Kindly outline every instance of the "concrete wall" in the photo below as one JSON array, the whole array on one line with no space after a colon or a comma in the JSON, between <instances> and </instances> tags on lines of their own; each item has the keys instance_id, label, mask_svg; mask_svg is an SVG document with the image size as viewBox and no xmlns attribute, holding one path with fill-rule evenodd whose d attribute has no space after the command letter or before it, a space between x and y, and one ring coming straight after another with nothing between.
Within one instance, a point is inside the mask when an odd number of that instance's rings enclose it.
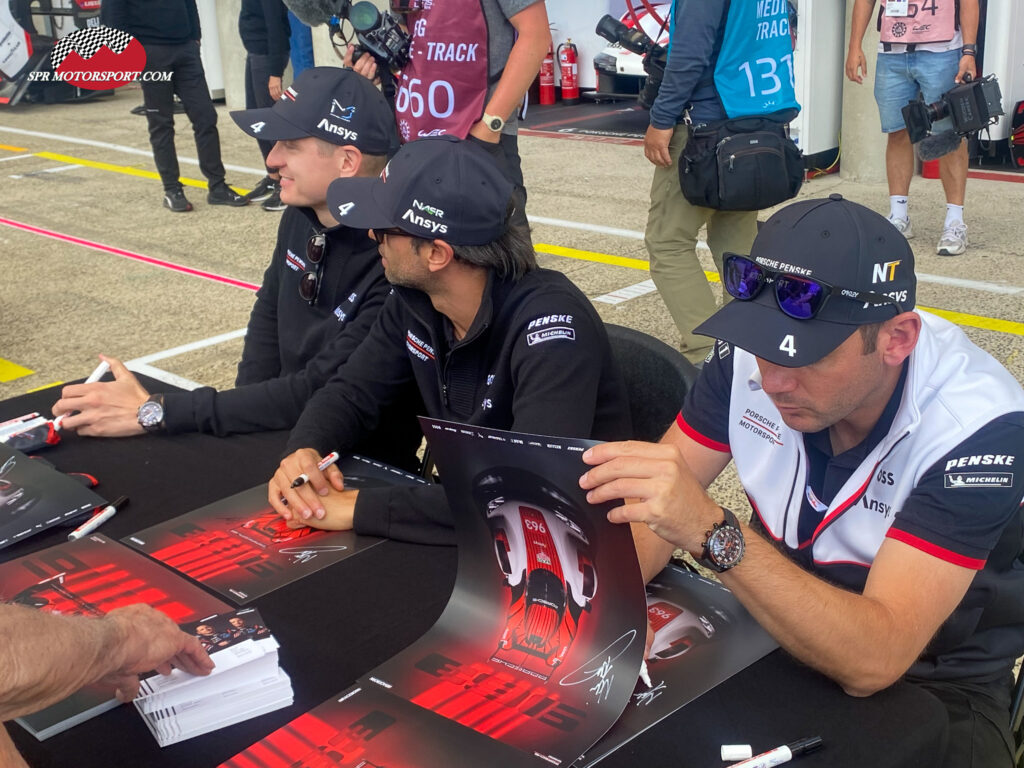
<instances>
[{"instance_id":1,"label":"concrete wall","mask_svg":"<svg viewBox=\"0 0 1024 768\"><path fill-rule=\"evenodd\" d=\"M873 21L865 33L863 45L868 71L861 85L843 78L843 93L841 147L841 178L868 183L882 182L886 180L884 152L886 141L880 129L878 110L873 95L875 62L879 36ZM848 45L850 24L854 0L846 0L846 34L843 45ZM845 50L843 60L845 65Z\"/></svg>"}]
</instances>

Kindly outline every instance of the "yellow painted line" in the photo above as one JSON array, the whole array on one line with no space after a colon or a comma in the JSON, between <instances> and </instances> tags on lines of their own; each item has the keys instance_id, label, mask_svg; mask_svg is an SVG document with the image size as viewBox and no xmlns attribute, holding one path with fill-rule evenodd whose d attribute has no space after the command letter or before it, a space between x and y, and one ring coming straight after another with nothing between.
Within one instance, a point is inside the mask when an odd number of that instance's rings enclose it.
<instances>
[{"instance_id":1,"label":"yellow painted line","mask_svg":"<svg viewBox=\"0 0 1024 768\"><path fill-rule=\"evenodd\" d=\"M16 152L24 152L28 151L28 148L14 146L10 145L0 144L0 150L4 150Z\"/></svg>"},{"instance_id":2,"label":"yellow painted line","mask_svg":"<svg viewBox=\"0 0 1024 768\"><path fill-rule=\"evenodd\" d=\"M944 318L955 324L1016 335L1024 337L1024 323L961 313L939 309L924 307L917 307L923 310Z\"/></svg>"},{"instance_id":3,"label":"yellow painted line","mask_svg":"<svg viewBox=\"0 0 1024 768\"><path fill-rule=\"evenodd\" d=\"M1020 336L1024 336L1024 323L920 306L920 309L944 318L958 325L988 330ZM645 260L611 255L547 244L535 244L535 250L541 253L646 271L649 271L649 262ZM718 273L705 271L705 275L710 282L721 282Z\"/></svg>"},{"instance_id":4,"label":"yellow painted line","mask_svg":"<svg viewBox=\"0 0 1024 768\"><path fill-rule=\"evenodd\" d=\"M61 385L65 383L64 381L55 381L50 383L33 388L27 391L27 393L32 393L41 391L55 387Z\"/></svg>"},{"instance_id":5,"label":"yellow painted line","mask_svg":"<svg viewBox=\"0 0 1024 768\"><path fill-rule=\"evenodd\" d=\"M576 259L641 270L649 271L649 263L645 260L611 255L575 249L561 246L546 244L535 244L535 250L542 253Z\"/></svg>"},{"instance_id":6,"label":"yellow painted line","mask_svg":"<svg viewBox=\"0 0 1024 768\"><path fill-rule=\"evenodd\" d=\"M34 371L7 360L0 358L0 381L5 383L11 381L33 374Z\"/></svg>"},{"instance_id":7,"label":"yellow painted line","mask_svg":"<svg viewBox=\"0 0 1024 768\"><path fill-rule=\"evenodd\" d=\"M160 176L155 172L133 167L100 162L44 151L33 153L38 157L55 161L73 164L142 178L159 180ZM208 185L206 181L187 178L181 178L180 182L186 186L206 189Z\"/></svg>"}]
</instances>

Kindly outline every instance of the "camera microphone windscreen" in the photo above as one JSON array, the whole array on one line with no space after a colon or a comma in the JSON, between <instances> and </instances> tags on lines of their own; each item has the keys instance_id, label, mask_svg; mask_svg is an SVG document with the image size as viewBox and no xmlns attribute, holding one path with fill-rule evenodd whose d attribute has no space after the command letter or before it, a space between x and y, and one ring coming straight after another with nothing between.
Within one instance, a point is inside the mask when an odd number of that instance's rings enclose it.
<instances>
[{"instance_id":1,"label":"camera microphone windscreen","mask_svg":"<svg viewBox=\"0 0 1024 768\"><path fill-rule=\"evenodd\" d=\"M305 24L310 27L328 23L337 12L337 6L342 4L331 0L284 0L286 6Z\"/></svg>"},{"instance_id":2,"label":"camera microphone windscreen","mask_svg":"<svg viewBox=\"0 0 1024 768\"><path fill-rule=\"evenodd\" d=\"M957 150L962 140L961 136L952 130L949 130L930 135L920 141L918 145L918 155L922 161L929 161L937 159Z\"/></svg>"}]
</instances>

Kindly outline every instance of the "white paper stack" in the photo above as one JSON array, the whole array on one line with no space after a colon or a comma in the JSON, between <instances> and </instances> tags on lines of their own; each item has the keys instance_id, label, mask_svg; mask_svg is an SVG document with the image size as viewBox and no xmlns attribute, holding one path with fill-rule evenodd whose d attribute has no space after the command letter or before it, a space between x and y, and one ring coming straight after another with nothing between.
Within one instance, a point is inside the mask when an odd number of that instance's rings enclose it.
<instances>
[{"instance_id":1,"label":"white paper stack","mask_svg":"<svg viewBox=\"0 0 1024 768\"><path fill-rule=\"evenodd\" d=\"M149 729L162 747L240 722L290 705L294 699L290 679L278 665L278 643L268 632L254 609L244 609L235 613L216 616L182 629L197 634L216 665L209 676L199 677L177 670L168 675L154 675L141 682L139 695L134 702Z\"/></svg>"}]
</instances>

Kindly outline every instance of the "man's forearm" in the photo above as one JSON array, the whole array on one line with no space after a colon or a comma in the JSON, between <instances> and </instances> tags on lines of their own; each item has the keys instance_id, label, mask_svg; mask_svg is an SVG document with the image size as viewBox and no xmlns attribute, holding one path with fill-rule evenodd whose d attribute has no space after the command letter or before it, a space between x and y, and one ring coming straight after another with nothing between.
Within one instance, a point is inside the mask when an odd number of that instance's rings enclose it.
<instances>
[{"instance_id":1,"label":"man's forearm","mask_svg":"<svg viewBox=\"0 0 1024 768\"><path fill-rule=\"evenodd\" d=\"M975 45L977 41L980 12L978 0L961 0L959 15L960 24L964 45Z\"/></svg>"},{"instance_id":2,"label":"man's forearm","mask_svg":"<svg viewBox=\"0 0 1024 768\"><path fill-rule=\"evenodd\" d=\"M0 721L5 721L46 707L84 686L101 678L119 667L119 630L116 624L106 619L58 616L16 605L0 605Z\"/></svg>"},{"instance_id":3,"label":"man's forearm","mask_svg":"<svg viewBox=\"0 0 1024 768\"><path fill-rule=\"evenodd\" d=\"M920 654L938 626L961 599L973 573L964 573L966 580L948 570L928 570L929 576L916 569L928 555L900 553L906 568L890 565L898 560L889 557L885 574L875 582L882 586L873 589L871 573L863 595L835 586L799 567L745 524L746 555L738 566L722 574L721 579L772 637L795 657L836 681L851 695L867 696L890 685L902 676ZM872 567L879 567L881 553Z\"/></svg>"},{"instance_id":4,"label":"man's forearm","mask_svg":"<svg viewBox=\"0 0 1024 768\"><path fill-rule=\"evenodd\" d=\"M872 16L875 5L874 0L856 0L853 8L850 27L849 49L858 49L862 48L863 40L868 24Z\"/></svg>"},{"instance_id":5,"label":"man's forearm","mask_svg":"<svg viewBox=\"0 0 1024 768\"><path fill-rule=\"evenodd\" d=\"M503 72L485 108L485 113L499 116L507 120L518 107L537 74L551 42L550 34L545 27L543 33L536 32L519 35L510 52ZM526 9L523 13L531 12L532 6Z\"/></svg>"}]
</instances>

